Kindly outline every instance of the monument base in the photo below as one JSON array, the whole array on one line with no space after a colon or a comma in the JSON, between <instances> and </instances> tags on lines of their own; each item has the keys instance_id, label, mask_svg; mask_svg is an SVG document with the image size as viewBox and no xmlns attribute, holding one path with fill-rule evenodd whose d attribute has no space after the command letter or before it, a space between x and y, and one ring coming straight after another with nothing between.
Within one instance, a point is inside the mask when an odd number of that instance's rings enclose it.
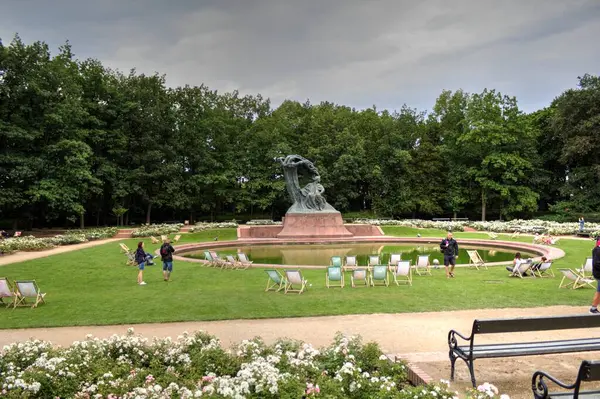
<instances>
[{"instance_id":1,"label":"monument base","mask_svg":"<svg viewBox=\"0 0 600 399\"><path fill-rule=\"evenodd\" d=\"M277 234L277 238L283 239L304 238L338 238L353 237L353 234L348 231L344 225L342 217L340 212L324 212L320 213L287 213L283 221L283 228L281 232Z\"/></svg>"}]
</instances>

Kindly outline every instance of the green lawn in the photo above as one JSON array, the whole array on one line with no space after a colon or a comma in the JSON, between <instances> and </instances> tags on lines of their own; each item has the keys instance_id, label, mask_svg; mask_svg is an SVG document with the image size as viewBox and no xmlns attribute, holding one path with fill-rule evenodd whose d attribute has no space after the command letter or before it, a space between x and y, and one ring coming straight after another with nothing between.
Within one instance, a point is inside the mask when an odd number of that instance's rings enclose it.
<instances>
[{"instance_id":1,"label":"green lawn","mask_svg":"<svg viewBox=\"0 0 600 399\"><path fill-rule=\"evenodd\" d=\"M553 279L510 279L502 266L480 271L457 268L455 279L447 280L442 270L434 270L431 277L415 277L413 287L391 287L327 289L324 284L324 271L308 270L302 272L313 286L303 295L265 292L266 275L262 269L224 270L203 267L195 263L175 262L172 282L163 282L160 265L146 267L145 276L146 286L135 285L137 270L124 264L125 256L119 252L118 242L25 262L0 267L0 275L13 279L36 279L42 290L47 293L47 303L34 310L27 308L12 310L0 309L0 328L46 327L76 325L129 324L133 323L327 315L437 311L473 308L525 307L558 305L588 305L594 292L590 289L558 290L559 274ZM562 239L558 244L568 256L557 261L553 267L579 267L586 256L590 255L593 245L591 241ZM218 236L220 241L235 239L236 229L222 229L193 234L183 234L181 242L209 241ZM444 237L445 233L440 230L387 227L383 229L388 235ZM459 243L461 238L488 238L484 233L455 233ZM146 239L147 248L153 251L159 247ZM124 241L132 248L138 240L131 239ZM530 242L531 238L523 237L519 240ZM507 234L500 239L510 239Z\"/></svg>"}]
</instances>

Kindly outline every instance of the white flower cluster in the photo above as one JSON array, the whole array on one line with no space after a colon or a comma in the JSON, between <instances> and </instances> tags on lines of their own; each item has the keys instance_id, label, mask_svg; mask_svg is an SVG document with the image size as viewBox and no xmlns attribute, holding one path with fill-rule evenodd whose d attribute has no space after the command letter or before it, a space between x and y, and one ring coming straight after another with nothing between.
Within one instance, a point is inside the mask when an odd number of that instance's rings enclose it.
<instances>
[{"instance_id":1,"label":"white flower cluster","mask_svg":"<svg viewBox=\"0 0 600 399\"><path fill-rule=\"evenodd\" d=\"M200 222L202 223L196 223L190 230L190 232L196 232L208 230L212 229L225 228L236 228L238 227L238 223L234 221L230 222L208 223Z\"/></svg>"},{"instance_id":2,"label":"white flower cluster","mask_svg":"<svg viewBox=\"0 0 600 399\"><path fill-rule=\"evenodd\" d=\"M468 223L457 221L438 221L414 219L395 220L393 219L357 219L352 223L361 224L366 224L378 226L399 226L415 228L432 228L450 231L464 231L464 227Z\"/></svg>"},{"instance_id":3,"label":"white flower cluster","mask_svg":"<svg viewBox=\"0 0 600 399\"><path fill-rule=\"evenodd\" d=\"M282 225L282 222L280 221L266 220L267 219L263 220L255 219L257 220L251 220L246 223L246 225Z\"/></svg>"},{"instance_id":4,"label":"white flower cluster","mask_svg":"<svg viewBox=\"0 0 600 399\"><path fill-rule=\"evenodd\" d=\"M562 223L535 219L529 220L516 219L510 221L470 222L469 225L477 230L495 232L504 232L509 233L518 232L528 234L540 233L545 233L553 235L567 235L576 233L579 229L579 223ZM600 224L594 223L585 223L586 230L600 230Z\"/></svg>"},{"instance_id":5,"label":"white flower cluster","mask_svg":"<svg viewBox=\"0 0 600 399\"><path fill-rule=\"evenodd\" d=\"M80 230L70 230L61 235L57 235L53 237L37 238L33 236L15 237L8 238L0 241L0 253L11 253L17 251L35 251L49 249L56 246L77 244L86 242L90 240L94 240L104 238L108 238L114 236L117 232L117 228L104 228L100 229Z\"/></svg>"},{"instance_id":6,"label":"white flower cluster","mask_svg":"<svg viewBox=\"0 0 600 399\"><path fill-rule=\"evenodd\" d=\"M147 225L134 229L131 234L131 237L137 238L138 237L145 237L165 235L179 232L183 226L182 222L177 224L155 224Z\"/></svg>"}]
</instances>

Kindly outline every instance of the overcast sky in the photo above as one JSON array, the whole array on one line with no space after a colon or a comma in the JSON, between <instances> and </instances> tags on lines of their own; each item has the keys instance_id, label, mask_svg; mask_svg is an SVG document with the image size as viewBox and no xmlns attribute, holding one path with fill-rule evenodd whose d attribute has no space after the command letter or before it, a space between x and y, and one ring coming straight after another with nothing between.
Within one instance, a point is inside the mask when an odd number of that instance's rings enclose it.
<instances>
[{"instance_id":1,"label":"overcast sky","mask_svg":"<svg viewBox=\"0 0 600 399\"><path fill-rule=\"evenodd\" d=\"M316 103L326 100L359 108L374 106L397 110L403 103L421 110L429 110L442 89L463 89L472 93L489 87L517 97L522 108L530 111L546 106L565 89L577 85L577 76L587 73L600 74L600 0L590 0L295 0L1 0L0 5L0 37L7 44L17 31L26 42L44 40L54 48L69 39L78 58L99 58L105 65L127 71L133 67L144 73L165 72L170 86L205 84L220 91L233 90L270 97L275 105L288 98Z\"/></svg>"}]
</instances>

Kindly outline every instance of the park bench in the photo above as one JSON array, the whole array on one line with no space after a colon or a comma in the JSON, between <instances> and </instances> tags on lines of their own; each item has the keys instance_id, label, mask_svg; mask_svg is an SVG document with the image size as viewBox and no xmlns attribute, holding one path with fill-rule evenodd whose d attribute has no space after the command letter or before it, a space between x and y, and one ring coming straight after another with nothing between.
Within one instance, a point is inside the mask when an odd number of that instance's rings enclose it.
<instances>
[{"instance_id":1,"label":"park bench","mask_svg":"<svg viewBox=\"0 0 600 399\"><path fill-rule=\"evenodd\" d=\"M450 218L433 218L432 221L450 221Z\"/></svg>"},{"instance_id":2,"label":"park bench","mask_svg":"<svg viewBox=\"0 0 600 399\"><path fill-rule=\"evenodd\" d=\"M470 219L466 218L452 218L452 221L467 221Z\"/></svg>"},{"instance_id":3,"label":"park bench","mask_svg":"<svg viewBox=\"0 0 600 399\"><path fill-rule=\"evenodd\" d=\"M600 398L600 390L588 391L581 391L580 388L582 382L600 381L600 362L594 361L582 361L576 380L573 384L567 384L548 374L542 371L537 371L533 374L532 381L533 396L537 399L562 398ZM549 392L545 379L551 381L555 384L569 391L557 392Z\"/></svg>"},{"instance_id":4,"label":"park bench","mask_svg":"<svg viewBox=\"0 0 600 399\"><path fill-rule=\"evenodd\" d=\"M455 363L457 359L462 359L468 366L473 387L477 386L474 371L474 361L478 359L512 357L579 352L600 350L600 338L596 337L564 340L551 340L536 342L525 342L517 341L512 343L490 344L475 345L475 335L488 334L545 331L590 328L600 327L600 316L594 315L580 315L576 316L541 317L527 318L474 320L471 335L466 337L454 330L450 330L448 336L449 353L451 365L450 381L454 380ZM457 339L460 338L468 342L464 345L459 345Z\"/></svg>"}]
</instances>

